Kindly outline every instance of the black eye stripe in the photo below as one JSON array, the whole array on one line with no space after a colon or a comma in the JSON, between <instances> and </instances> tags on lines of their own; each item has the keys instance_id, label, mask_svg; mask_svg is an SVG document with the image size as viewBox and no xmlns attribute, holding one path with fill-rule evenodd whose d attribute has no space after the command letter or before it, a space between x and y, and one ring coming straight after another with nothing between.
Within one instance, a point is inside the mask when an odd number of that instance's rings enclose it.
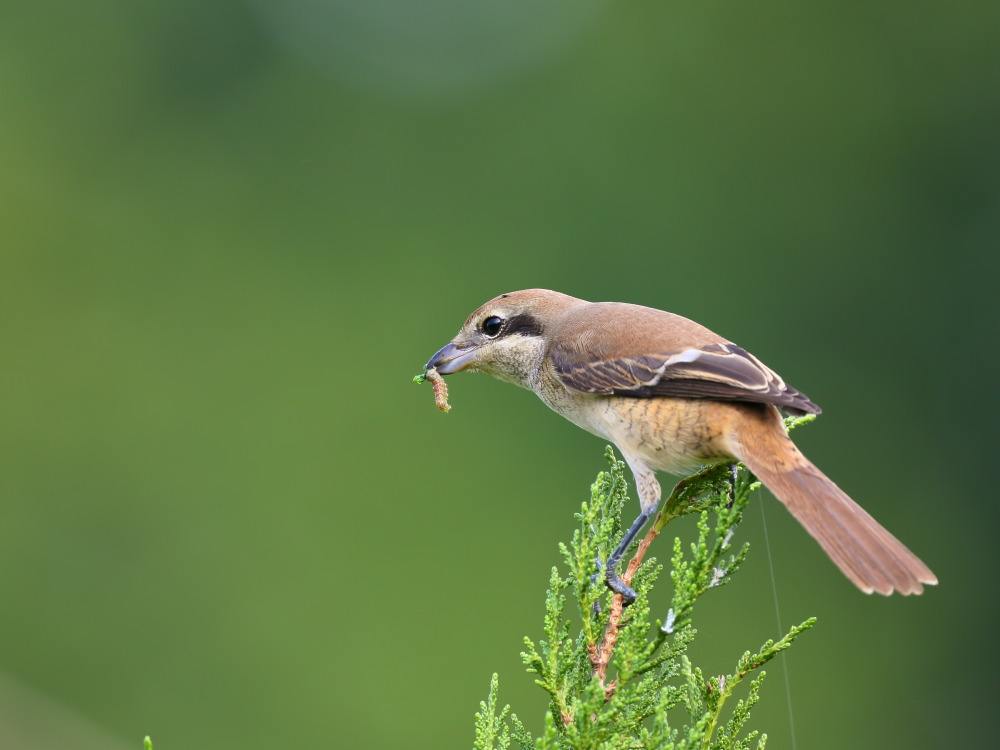
<instances>
[{"instance_id":1,"label":"black eye stripe","mask_svg":"<svg viewBox=\"0 0 1000 750\"><path fill-rule=\"evenodd\" d=\"M540 336L543 330L539 321L528 313L516 315L507 320L495 315L485 318L480 325L480 331L489 338L497 338L515 334L525 336Z\"/></svg>"},{"instance_id":2,"label":"black eye stripe","mask_svg":"<svg viewBox=\"0 0 1000 750\"><path fill-rule=\"evenodd\" d=\"M539 321L535 318L528 314L519 314L508 319L504 329L504 335L520 334L526 336L540 336L542 333L542 327Z\"/></svg>"}]
</instances>

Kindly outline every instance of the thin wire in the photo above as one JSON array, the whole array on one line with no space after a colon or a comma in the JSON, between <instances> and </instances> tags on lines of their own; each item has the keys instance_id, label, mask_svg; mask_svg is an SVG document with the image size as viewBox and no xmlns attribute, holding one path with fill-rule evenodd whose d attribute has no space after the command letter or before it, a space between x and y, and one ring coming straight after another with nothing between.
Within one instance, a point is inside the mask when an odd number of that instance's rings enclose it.
<instances>
[{"instance_id":1,"label":"thin wire","mask_svg":"<svg viewBox=\"0 0 1000 750\"><path fill-rule=\"evenodd\" d=\"M774 608L779 636L784 633L782 626L773 560L769 538L765 510L765 503L761 497L759 503L762 518L765 546L767 551L772 589ZM780 655L784 677L789 723L789 727L792 750L797 750L790 678L786 654Z\"/></svg>"}]
</instances>

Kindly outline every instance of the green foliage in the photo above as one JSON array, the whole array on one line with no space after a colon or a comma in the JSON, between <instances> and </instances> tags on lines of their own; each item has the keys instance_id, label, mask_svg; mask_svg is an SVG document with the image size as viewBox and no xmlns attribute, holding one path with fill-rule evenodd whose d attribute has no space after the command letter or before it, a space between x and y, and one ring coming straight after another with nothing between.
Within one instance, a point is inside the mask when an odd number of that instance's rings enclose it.
<instances>
[{"instance_id":1,"label":"green foliage","mask_svg":"<svg viewBox=\"0 0 1000 750\"><path fill-rule=\"evenodd\" d=\"M509 704L497 711L498 691L498 674L492 676L487 701L480 701L480 711L475 714L475 737L473 745L474 750L508 750L512 740L523 750L527 750L533 747L533 742L528 732L516 715L511 714Z\"/></svg>"},{"instance_id":2,"label":"green foliage","mask_svg":"<svg viewBox=\"0 0 1000 750\"><path fill-rule=\"evenodd\" d=\"M641 562L631 583L638 596L633 604L623 610L595 571L602 567L623 532L622 513L628 503L625 467L609 446L606 452L609 469L600 473L576 516L578 523L568 544L559 545L567 573L553 567L547 587L541 639L525 638L522 660L549 698L542 733L534 739L507 706L498 710L498 678L493 675L488 696L475 717L475 750L505 750L513 744L524 750L763 750L767 735L745 730L753 706L757 703L765 673L759 669L815 623L814 617L793 628L776 642L769 640L754 652L745 651L731 673L708 677L685 653L695 637L694 614L699 598L729 582L747 556L749 545L732 546L750 496L760 485L745 467L714 466L679 483L652 524L657 533L673 518L697 512L696 540L685 547L679 538L674 540L669 576L673 586L671 605L663 620L651 620L648 596L663 570L653 557ZM743 695L727 713L727 704L748 677L755 673ZM567 612L568 598L575 602L575 612ZM804 422L789 421L789 429Z\"/></svg>"},{"instance_id":3,"label":"green foliage","mask_svg":"<svg viewBox=\"0 0 1000 750\"><path fill-rule=\"evenodd\" d=\"M153 750L153 743L150 736L145 736L143 742L144 750Z\"/></svg>"}]
</instances>

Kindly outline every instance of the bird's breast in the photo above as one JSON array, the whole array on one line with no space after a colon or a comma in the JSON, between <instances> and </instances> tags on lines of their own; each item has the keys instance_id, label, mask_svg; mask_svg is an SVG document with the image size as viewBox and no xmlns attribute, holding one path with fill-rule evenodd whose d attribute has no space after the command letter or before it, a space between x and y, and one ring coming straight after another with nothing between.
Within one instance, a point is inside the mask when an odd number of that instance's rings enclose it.
<instances>
[{"instance_id":1,"label":"bird's breast","mask_svg":"<svg viewBox=\"0 0 1000 750\"><path fill-rule=\"evenodd\" d=\"M553 374L543 372L533 385L533 390L547 406L574 424L606 440L614 440L607 430L598 405L602 398L592 395L568 390Z\"/></svg>"}]
</instances>

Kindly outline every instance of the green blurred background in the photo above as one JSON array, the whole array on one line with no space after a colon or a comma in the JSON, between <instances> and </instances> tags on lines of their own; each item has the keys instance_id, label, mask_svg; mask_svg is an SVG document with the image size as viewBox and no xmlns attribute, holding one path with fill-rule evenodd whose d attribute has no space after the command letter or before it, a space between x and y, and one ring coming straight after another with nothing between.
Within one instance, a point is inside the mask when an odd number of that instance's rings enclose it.
<instances>
[{"instance_id":1,"label":"green blurred background","mask_svg":"<svg viewBox=\"0 0 1000 750\"><path fill-rule=\"evenodd\" d=\"M690 315L750 349L825 407L824 417L797 437L804 450L933 566L942 584L916 600L859 595L770 497L765 502L784 626L815 613L821 622L787 658L800 748L969 747L994 738L997 656L996 507L997 237L1000 232L1000 6L981 3L726 3L336 0L7 3L0 11L0 591L0 747L133 749L148 731L160 750L294 747L439 748L471 745L471 715L497 669L505 698L537 731L545 703L518 661L521 635L538 635L546 574L601 461L601 443L550 413L529 393L478 376L451 378L453 412L445 418L409 379L480 302L503 291L542 285L587 298L638 302ZM777 630L759 511L754 507L742 532L755 548L738 582L703 605L698 659L715 672ZM755 719L777 749L791 746L780 664L775 666Z\"/></svg>"}]
</instances>

